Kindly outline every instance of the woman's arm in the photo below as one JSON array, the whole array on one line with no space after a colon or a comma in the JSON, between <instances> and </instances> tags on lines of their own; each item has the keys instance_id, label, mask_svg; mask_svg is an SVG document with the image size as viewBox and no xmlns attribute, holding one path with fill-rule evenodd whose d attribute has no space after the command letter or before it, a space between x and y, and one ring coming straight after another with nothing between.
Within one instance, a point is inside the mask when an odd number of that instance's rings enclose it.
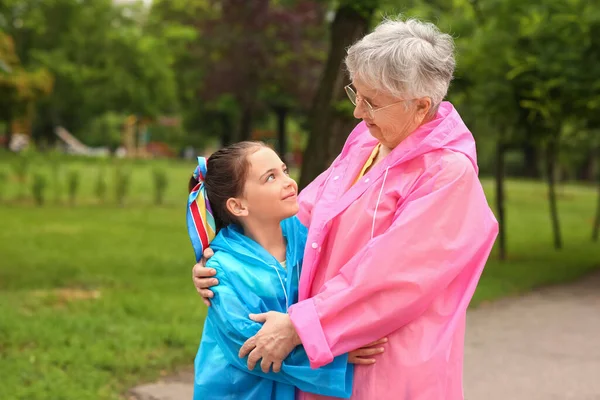
<instances>
[{"instance_id":1,"label":"woman's arm","mask_svg":"<svg viewBox=\"0 0 600 400\"><path fill-rule=\"evenodd\" d=\"M321 395L348 398L352 391L353 367L348 362L348 354L333 359L331 363L316 370L312 369L305 351L302 347L296 348L283 362L279 372L265 372L259 368L249 370L246 361L238 357L238 351L244 342L259 331L261 324L253 321L248 318L249 313L260 311L250 309L246 303L255 304L260 304L261 300L257 297L250 302L246 301L249 294L245 293L245 300L241 299L233 282L217 263L209 261L207 266L219 270L220 284L212 289L215 293L213 300L213 307L210 308L208 317L216 328L216 334L214 338L225 355L228 362L237 368L260 377L296 386L302 391L316 393ZM280 369L274 367L274 371Z\"/></svg>"}]
</instances>

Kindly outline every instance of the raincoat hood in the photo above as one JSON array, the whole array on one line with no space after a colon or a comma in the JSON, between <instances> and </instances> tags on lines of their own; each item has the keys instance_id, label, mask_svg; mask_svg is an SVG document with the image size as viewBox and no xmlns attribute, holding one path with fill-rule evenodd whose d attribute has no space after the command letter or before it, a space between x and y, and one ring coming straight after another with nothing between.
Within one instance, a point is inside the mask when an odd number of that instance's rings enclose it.
<instances>
[{"instance_id":1,"label":"raincoat hood","mask_svg":"<svg viewBox=\"0 0 600 400\"><path fill-rule=\"evenodd\" d=\"M258 265L265 264L274 265L279 264L277 260L261 246L243 233L242 227L238 225L231 225L221 230L209 246L216 252L222 251L230 254L234 254L236 258L240 263L248 265ZM286 219L281 222L283 234L286 240L286 262L290 265L296 265L302 261L306 239L306 232L298 231L294 230L295 223L290 219Z\"/></svg>"},{"instance_id":2,"label":"raincoat hood","mask_svg":"<svg viewBox=\"0 0 600 400\"><path fill-rule=\"evenodd\" d=\"M414 132L413 136L419 143L414 145L416 155L420 155L438 149L445 149L461 153L468 157L475 170L478 171L475 141L471 133L452 104L448 102L443 102L439 108L435 118L431 121L423 125Z\"/></svg>"},{"instance_id":3,"label":"raincoat hood","mask_svg":"<svg viewBox=\"0 0 600 400\"><path fill-rule=\"evenodd\" d=\"M393 161L386 166L394 166L433 151L444 149L464 154L471 162L476 172L478 171L475 141L471 133L452 104L448 102L442 102L435 117L430 121L420 126L391 152L391 157L385 157ZM345 146L342 155L350 150L353 141L358 141L368 129L365 123L361 122L353 131L348 141L351 146ZM365 146L372 147L378 142L373 138L364 143Z\"/></svg>"}]
</instances>

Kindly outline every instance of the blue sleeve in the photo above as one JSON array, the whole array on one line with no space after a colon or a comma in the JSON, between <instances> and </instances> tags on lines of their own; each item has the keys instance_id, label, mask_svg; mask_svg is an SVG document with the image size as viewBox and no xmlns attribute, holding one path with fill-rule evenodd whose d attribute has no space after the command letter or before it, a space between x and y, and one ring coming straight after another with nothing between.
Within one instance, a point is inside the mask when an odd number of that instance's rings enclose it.
<instances>
[{"instance_id":1,"label":"blue sleeve","mask_svg":"<svg viewBox=\"0 0 600 400\"><path fill-rule=\"evenodd\" d=\"M243 359L238 357L238 353L245 341L256 334L260 329L262 325L249 319L248 314L266 312L260 297L244 291L244 301L240 296L231 280L223 270L216 262L209 266L219 271L219 285L212 288L215 294L208 316L216 329L216 337L212 338L217 342L230 364L239 369L256 376L275 381L296 386L300 390L326 396L349 398L352 392L353 372L353 365L347 362L348 358L347 354L336 357L331 363L317 369L311 369L307 354L302 346L297 347L283 362L281 372L277 373L272 372L264 373L258 364L253 371L247 368L247 357Z\"/></svg>"}]
</instances>

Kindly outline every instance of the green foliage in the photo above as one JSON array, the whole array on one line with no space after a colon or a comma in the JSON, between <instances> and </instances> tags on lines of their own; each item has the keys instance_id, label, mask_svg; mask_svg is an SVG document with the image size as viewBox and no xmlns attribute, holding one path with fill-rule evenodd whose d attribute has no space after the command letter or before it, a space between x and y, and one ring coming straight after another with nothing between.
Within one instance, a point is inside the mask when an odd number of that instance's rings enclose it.
<instances>
[{"instance_id":1,"label":"green foliage","mask_svg":"<svg viewBox=\"0 0 600 400\"><path fill-rule=\"evenodd\" d=\"M545 143L548 134L565 135L565 124L581 123L580 134L591 137L600 123L600 65L596 61L600 55L600 10L594 3L581 0L537 0L532 2L485 0L352 0L301 2L290 0L246 2L243 7L232 7L229 2L198 0L153 0L150 6L132 2L61 0L42 2L35 0L10 0L0 3L0 32L0 61L19 73L0 75L7 83L0 99L0 121L15 113L34 113L36 137L53 135L50 127L58 121L88 145L116 147L121 143L120 124L126 116L157 117L161 115L181 116L184 129L150 125L153 140L165 141L180 148L190 144L200 147L216 135L234 138L248 108L256 126L267 120L273 106L289 108L297 121L305 121L327 56L329 12L342 9L365 14L376 8L374 24L384 16L404 15L432 21L457 39L458 68L449 95L479 140L520 146L525 142ZM35 99L37 106L32 109L24 99Z\"/></svg>"},{"instance_id":2,"label":"green foliage","mask_svg":"<svg viewBox=\"0 0 600 400\"><path fill-rule=\"evenodd\" d=\"M115 197L116 201L119 206L125 206L125 200L129 192L131 180L131 173L129 169L125 166L121 164L118 164L115 169Z\"/></svg>"},{"instance_id":3,"label":"green foliage","mask_svg":"<svg viewBox=\"0 0 600 400\"><path fill-rule=\"evenodd\" d=\"M29 169L32 162L32 158L29 153L23 152L19 154L11 165L13 169L15 175L19 184L19 198L24 199L25 195L27 183L27 178Z\"/></svg>"},{"instance_id":4,"label":"green foliage","mask_svg":"<svg viewBox=\"0 0 600 400\"><path fill-rule=\"evenodd\" d=\"M493 169L495 147L498 142L522 152L523 146L530 144L541 150L550 138L559 138L561 145L561 159L566 169L579 169L583 159L581 149L572 147L573 126L577 126L578 143L590 145L596 135L594 131L600 123L598 88L600 84L600 66L592 59L600 54L600 9L593 4L582 0L540 0L532 2L485 0L462 0L408 1L383 0L378 16L403 14L433 22L443 30L453 35L457 48L457 69L448 96L475 134L479 148L484 150L479 157L483 173L490 173Z\"/></svg>"},{"instance_id":5,"label":"green foliage","mask_svg":"<svg viewBox=\"0 0 600 400\"><path fill-rule=\"evenodd\" d=\"M76 0L58 0L50 2L27 0L5 4L2 14L6 16L4 28L14 39L19 55L24 66L34 65L46 68L56 79L53 93L41 103L37 113L39 126L50 125L58 119L72 132L83 130L99 115L118 110L122 114L135 114L149 117L178 112L178 105L175 72L172 68L173 58L169 48L181 37L175 34L164 37L153 35L145 29L144 20L148 10L139 3L118 4L110 0L83 2Z\"/></svg>"},{"instance_id":6,"label":"green foliage","mask_svg":"<svg viewBox=\"0 0 600 400\"><path fill-rule=\"evenodd\" d=\"M98 172L96 181L95 190L95 194L97 198L100 203L104 203L106 199L107 189L107 185L105 173L105 169L104 168L100 168Z\"/></svg>"},{"instance_id":7,"label":"green foliage","mask_svg":"<svg viewBox=\"0 0 600 400\"><path fill-rule=\"evenodd\" d=\"M53 78L46 68L37 68L31 71L24 68L16 51L13 37L3 32L1 20L0 22L0 87L2 94L0 97L0 120L9 120L14 118L31 117L31 112L33 104L38 100L51 92L53 85Z\"/></svg>"},{"instance_id":8,"label":"green foliage","mask_svg":"<svg viewBox=\"0 0 600 400\"><path fill-rule=\"evenodd\" d=\"M367 18L370 18L374 10L375 10L384 3L380 0L338 0L338 11L344 9L348 9L361 15Z\"/></svg>"},{"instance_id":9,"label":"green foliage","mask_svg":"<svg viewBox=\"0 0 600 400\"><path fill-rule=\"evenodd\" d=\"M45 197L48 180L46 174L39 172L35 172L33 176L32 185L32 192L35 204L39 206L43 206L45 201Z\"/></svg>"},{"instance_id":10,"label":"green foliage","mask_svg":"<svg viewBox=\"0 0 600 400\"><path fill-rule=\"evenodd\" d=\"M68 172L67 178L67 184L69 200L71 205L74 206L76 202L76 200L80 186L80 171L73 169Z\"/></svg>"},{"instance_id":11,"label":"green foliage","mask_svg":"<svg viewBox=\"0 0 600 400\"><path fill-rule=\"evenodd\" d=\"M116 112L109 111L93 119L87 128L81 136L82 140L89 146L96 147L108 147L114 151L122 144L122 128L126 120L127 116Z\"/></svg>"},{"instance_id":12,"label":"green foliage","mask_svg":"<svg viewBox=\"0 0 600 400\"><path fill-rule=\"evenodd\" d=\"M0 169L0 201L1 201L5 198L8 180L8 174L4 169Z\"/></svg>"},{"instance_id":13,"label":"green foliage","mask_svg":"<svg viewBox=\"0 0 600 400\"><path fill-rule=\"evenodd\" d=\"M192 141L181 126L162 126L158 124L151 124L147 129L148 136L150 141L155 142L168 143L171 148L178 149L182 148L188 145L193 145L198 143L192 143ZM200 137L196 138L198 142L203 139L207 139Z\"/></svg>"},{"instance_id":14,"label":"green foliage","mask_svg":"<svg viewBox=\"0 0 600 400\"><path fill-rule=\"evenodd\" d=\"M53 193L54 201L58 205L61 201L63 187L62 182L62 158L62 154L55 152L50 152L47 157L50 165L49 169L50 173L50 179Z\"/></svg>"},{"instance_id":15,"label":"green foliage","mask_svg":"<svg viewBox=\"0 0 600 400\"><path fill-rule=\"evenodd\" d=\"M164 201L165 194L168 186L168 179L167 174L165 169L160 167L155 167L152 172L154 186L155 200L155 205L163 205Z\"/></svg>"},{"instance_id":16,"label":"green foliage","mask_svg":"<svg viewBox=\"0 0 600 400\"><path fill-rule=\"evenodd\" d=\"M163 195L163 205L181 204L187 197L187 186L189 175L195 166L195 161L128 159L117 160L113 159L101 159L68 155L63 155L59 160L62 176L61 195L68 201L68 179L69 171L78 171L79 179L76 197L76 205L80 206L93 207L99 204L98 190L100 174L104 177L104 183L106 187L105 198L106 202L115 202L115 170L117 162L130 175L127 199L129 204L137 206L143 205L149 207L155 204L155 197L153 175L155 169L164 171L168 182ZM4 201L12 203L19 200L31 197L31 185L28 181L26 188L26 197L19 197L21 186L10 166L19 161L20 155L8 153L0 153L0 171L7 171L7 180L4 192ZM53 191L55 178L51 168L44 167L51 161L44 161L43 155L37 155L41 162L41 171L47 173L49 178L48 189Z\"/></svg>"}]
</instances>

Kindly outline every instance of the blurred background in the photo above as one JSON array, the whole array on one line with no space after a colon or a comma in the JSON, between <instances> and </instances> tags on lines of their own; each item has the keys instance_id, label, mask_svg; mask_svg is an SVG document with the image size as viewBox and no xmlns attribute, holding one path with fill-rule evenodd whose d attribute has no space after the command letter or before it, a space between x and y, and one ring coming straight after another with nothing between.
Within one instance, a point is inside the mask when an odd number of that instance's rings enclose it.
<instances>
[{"instance_id":1,"label":"blurred background","mask_svg":"<svg viewBox=\"0 0 600 400\"><path fill-rule=\"evenodd\" d=\"M433 22L456 39L458 69L448 95L477 139L481 179L502 230L471 306L518 294L546 285L571 281L600 267L600 62L600 3L596 0L226 0L0 0L0 379L0 399L120 399L132 385L155 379L192 364L206 311L192 286L190 270L195 261L185 228L186 187L197 155L208 155L222 145L251 138L268 142L285 158L302 187L316 177L335 158L356 121L342 87L349 81L342 65L345 49L387 16L414 17Z\"/></svg>"}]
</instances>

